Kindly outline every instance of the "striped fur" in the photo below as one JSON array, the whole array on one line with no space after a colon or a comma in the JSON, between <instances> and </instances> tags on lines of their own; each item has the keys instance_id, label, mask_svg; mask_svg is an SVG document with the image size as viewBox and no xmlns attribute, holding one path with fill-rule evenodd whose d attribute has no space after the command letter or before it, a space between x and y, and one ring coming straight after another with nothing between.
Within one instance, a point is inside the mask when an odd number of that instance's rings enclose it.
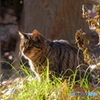
<instances>
[{"instance_id":1,"label":"striped fur","mask_svg":"<svg viewBox=\"0 0 100 100\"><path fill-rule=\"evenodd\" d=\"M78 51L77 48L74 47L70 45L67 41L63 40L59 40L51 41L45 38L36 30L34 30L33 33L29 34L23 33L25 34L20 33L21 41L20 45L20 49L22 53L26 58L27 60L28 58L29 62L31 62L30 66L32 66L32 67L30 68L35 67L32 69L35 70L37 66L39 71L40 69L41 71L41 65L44 66L48 65L47 64L47 60L46 60L48 57L50 64L50 71L53 71L59 74L63 73L68 69L72 69L74 72L76 68L78 65L78 61L80 64L84 63L83 58L82 52L81 51L78 55ZM86 67L80 67L81 70L86 70ZM71 73L70 72L66 72L65 76L66 75L71 75ZM33 67L32 64L32 63L33 62L33 66L34 65Z\"/></svg>"}]
</instances>

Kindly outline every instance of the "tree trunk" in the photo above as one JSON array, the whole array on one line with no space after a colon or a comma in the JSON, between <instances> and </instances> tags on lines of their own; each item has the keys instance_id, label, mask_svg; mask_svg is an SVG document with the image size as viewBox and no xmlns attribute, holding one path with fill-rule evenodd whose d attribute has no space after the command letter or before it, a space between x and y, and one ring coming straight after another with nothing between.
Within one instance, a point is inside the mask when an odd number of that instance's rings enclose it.
<instances>
[{"instance_id":1,"label":"tree trunk","mask_svg":"<svg viewBox=\"0 0 100 100\"><path fill-rule=\"evenodd\" d=\"M74 37L76 30L81 29L86 32L89 33L88 25L87 24L85 20L86 19L83 19L81 15L82 14L82 10L81 8L83 3L84 5L84 0L79 0L79 3L78 0L24 0L24 22L22 23L24 28L23 29L22 31L27 32L31 32L35 29L36 29L42 33L46 38L53 39L68 39L71 43L75 42L74 39Z\"/></svg>"}]
</instances>

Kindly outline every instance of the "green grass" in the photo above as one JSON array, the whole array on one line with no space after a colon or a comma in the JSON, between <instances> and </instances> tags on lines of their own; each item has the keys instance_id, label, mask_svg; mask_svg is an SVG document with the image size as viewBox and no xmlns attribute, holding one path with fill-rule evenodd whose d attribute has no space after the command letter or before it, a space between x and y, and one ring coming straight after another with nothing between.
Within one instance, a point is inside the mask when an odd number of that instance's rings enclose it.
<instances>
[{"instance_id":1,"label":"green grass","mask_svg":"<svg viewBox=\"0 0 100 100\"><path fill-rule=\"evenodd\" d=\"M6 92L5 92L1 94L0 95L0 99L5 100L93 100L91 99L96 100L93 98L98 98L98 100L100 99L100 97L88 96L73 96L73 97L69 94L72 92L74 92L81 93L82 91L87 92L91 92L90 85L87 78L79 79L81 80L75 81L75 79L76 75L74 73L73 76L74 76L72 79L72 76L69 77L65 80L64 80L61 78L55 77L57 76L52 75L53 79L52 81L49 77L50 70L49 72L49 63L46 65L48 65L46 69L46 70L43 71L40 75L40 77L41 81L39 81L36 79L35 79L33 74L28 70L27 69L25 66L23 67L22 68L26 74L26 77L21 77L16 81L12 81L10 85L8 84L7 86L2 86L2 91L6 90ZM7 93L8 90L9 92L12 87L15 90L10 92L12 93L8 94ZM100 91L96 91L99 93L100 95ZM78 83L80 84L75 84ZM92 91L94 90L93 88ZM9 83L9 81L7 82Z\"/></svg>"}]
</instances>

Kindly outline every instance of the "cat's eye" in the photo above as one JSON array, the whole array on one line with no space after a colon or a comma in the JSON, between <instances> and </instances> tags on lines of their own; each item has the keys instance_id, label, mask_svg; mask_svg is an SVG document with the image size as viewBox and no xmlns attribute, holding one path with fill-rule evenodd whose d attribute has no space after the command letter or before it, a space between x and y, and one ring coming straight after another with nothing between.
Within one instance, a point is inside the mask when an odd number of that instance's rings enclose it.
<instances>
[{"instance_id":1,"label":"cat's eye","mask_svg":"<svg viewBox=\"0 0 100 100\"><path fill-rule=\"evenodd\" d=\"M40 47L35 45L34 47L38 49L43 49Z\"/></svg>"},{"instance_id":2,"label":"cat's eye","mask_svg":"<svg viewBox=\"0 0 100 100\"><path fill-rule=\"evenodd\" d=\"M28 49L32 49L33 47L32 46L28 46Z\"/></svg>"}]
</instances>

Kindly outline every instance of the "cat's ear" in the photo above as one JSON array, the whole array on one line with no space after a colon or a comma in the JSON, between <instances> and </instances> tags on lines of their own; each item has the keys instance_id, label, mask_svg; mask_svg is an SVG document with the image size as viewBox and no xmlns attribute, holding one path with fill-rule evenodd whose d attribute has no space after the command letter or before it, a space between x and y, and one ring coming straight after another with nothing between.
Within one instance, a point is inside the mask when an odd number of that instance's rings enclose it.
<instances>
[{"instance_id":1,"label":"cat's ear","mask_svg":"<svg viewBox=\"0 0 100 100\"><path fill-rule=\"evenodd\" d=\"M32 33L32 34L34 41L43 41L43 37L40 32L39 32L36 30L35 29Z\"/></svg>"},{"instance_id":2,"label":"cat's ear","mask_svg":"<svg viewBox=\"0 0 100 100\"><path fill-rule=\"evenodd\" d=\"M22 34L19 30L18 32L21 39L24 39L24 34Z\"/></svg>"}]
</instances>

